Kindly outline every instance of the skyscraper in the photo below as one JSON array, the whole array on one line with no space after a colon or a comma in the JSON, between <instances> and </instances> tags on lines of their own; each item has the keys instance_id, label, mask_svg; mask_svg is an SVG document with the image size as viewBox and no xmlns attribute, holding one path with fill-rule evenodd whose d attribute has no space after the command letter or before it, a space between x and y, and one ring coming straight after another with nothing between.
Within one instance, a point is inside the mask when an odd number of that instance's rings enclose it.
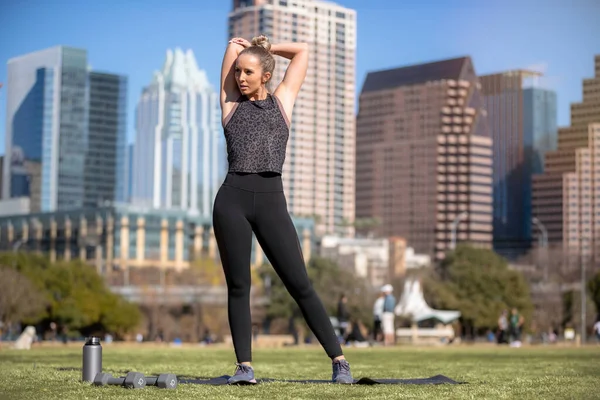
<instances>
[{"instance_id":1,"label":"skyscraper","mask_svg":"<svg viewBox=\"0 0 600 400\"><path fill-rule=\"evenodd\" d=\"M510 259L525 254L530 247L532 231L532 174L543 172L543 161L545 153L556 148L556 131L557 117L555 92L537 86L536 82L541 74L534 71L514 70L495 74L481 76L482 91L493 139L494 161L494 248L500 254Z\"/></svg>"},{"instance_id":2,"label":"skyscraper","mask_svg":"<svg viewBox=\"0 0 600 400\"><path fill-rule=\"evenodd\" d=\"M595 55L595 77L583 80L583 102L571 104L571 125L558 130L558 149L546 153L544 174L534 176L533 193L533 213L547 229L549 244L585 258L600 254L600 101L600 55Z\"/></svg>"},{"instance_id":3,"label":"skyscraper","mask_svg":"<svg viewBox=\"0 0 600 400\"><path fill-rule=\"evenodd\" d=\"M524 105L524 119L525 147L526 151L525 158L531 161L530 166L532 174L540 174L544 172L545 158L545 153L556 150L558 129L557 124L557 97L555 91L539 87L526 87L523 91ZM528 186L531 188L531 181Z\"/></svg>"},{"instance_id":4,"label":"skyscraper","mask_svg":"<svg viewBox=\"0 0 600 400\"><path fill-rule=\"evenodd\" d=\"M440 260L451 247L454 232L458 241L467 241L483 247L491 247L492 234L492 142L480 90L480 85L470 57L453 59L368 73L360 95L357 127L356 218L379 218L381 224L376 230L379 235L403 237L416 252L433 255Z\"/></svg>"},{"instance_id":5,"label":"skyscraper","mask_svg":"<svg viewBox=\"0 0 600 400\"><path fill-rule=\"evenodd\" d=\"M85 164L85 192L84 207L96 207L105 202L124 202L126 198L127 149L126 118L127 78L123 76L94 72L89 73L89 88L88 149Z\"/></svg>"},{"instance_id":6,"label":"skyscraper","mask_svg":"<svg viewBox=\"0 0 600 400\"><path fill-rule=\"evenodd\" d=\"M296 216L315 216L318 233L353 233L346 223L354 220L355 126L354 114L355 100L356 12L331 2L315 0L234 0L232 10L229 15L229 37L243 37L249 39L259 34L265 34L274 42L307 42L310 47L309 65L305 81L295 105L283 174L283 180L290 213ZM290 61L276 56L276 66L272 83L279 84Z\"/></svg>"},{"instance_id":7,"label":"skyscraper","mask_svg":"<svg viewBox=\"0 0 600 400\"><path fill-rule=\"evenodd\" d=\"M3 198L27 196L31 199L31 211L51 211L77 208L94 205L99 201L112 201L119 198L117 183L120 179L123 151L120 147L125 137L125 101L126 79L120 76L94 73L88 70L86 50L60 46L9 59L8 64L6 140L6 155L4 161Z\"/></svg>"},{"instance_id":8,"label":"skyscraper","mask_svg":"<svg viewBox=\"0 0 600 400\"><path fill-rule=\"evenodd\" d=\"M151 84L144 89L137 106L137 120L133 167L133 185L132 202L155 208L173 208L187 210L207 217L211 215L213 199L224 176L224 165L222 161L225 156L224 142L220 120L218 94L208 81L205 71L199 69L192 51L184 52L178 48L174 52L168 49L163 69L155 73Z\"/></svg>"}]
</instances>

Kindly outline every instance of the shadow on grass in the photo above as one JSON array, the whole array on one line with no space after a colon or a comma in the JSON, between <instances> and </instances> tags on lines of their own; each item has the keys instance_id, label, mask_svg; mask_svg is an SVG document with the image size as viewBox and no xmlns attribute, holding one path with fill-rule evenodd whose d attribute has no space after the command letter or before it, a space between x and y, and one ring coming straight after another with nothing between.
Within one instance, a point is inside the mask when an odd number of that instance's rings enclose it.
<instances>
[{"instance_id":1,"label":"shadow on grass","mask_svg":"<svg viewBox=\"0 0 600 400\"><path fill-rule=\"evenodd\" d=\"M197 376L188 375L184 375L174 374L181 380L188 380L207 381L215 379L215 377ZM83 369L79 367L56 367L54 370L64 372L80 371ZM123 374L123 376L130 372L140 372L138 371L127 370L116 370L114 376ZM148 374L143 374L147 377L154 376L158 376L162 373L152 373Z\"/></svg>"}]
</instances>

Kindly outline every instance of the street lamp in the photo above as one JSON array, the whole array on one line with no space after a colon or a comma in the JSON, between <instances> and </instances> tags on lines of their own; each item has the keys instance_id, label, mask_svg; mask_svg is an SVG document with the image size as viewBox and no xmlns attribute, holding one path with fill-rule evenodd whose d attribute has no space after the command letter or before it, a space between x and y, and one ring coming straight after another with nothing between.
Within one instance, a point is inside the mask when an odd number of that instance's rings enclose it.
<instances>
[{"instance_id":1,"label":"street lamp","mask_svg":"<svg viewBox=\"0 0 600 400\"><path fill-rule=\"evenodd\" d=\"M579 252L579 259L581 271L581 329L581 344L585 345L587 338L586 326L587 312L586 307L587 299L586 276L586 272L587 254L583 254L581 246L580 245ZM584 237L582 241L587 245L583 248L588 248L589 244L589 240Z\"/></svg>"},{"instance_id":2,"label":"street lamp","mask_svg":"<svg viewBox=\"0 0 600 400\"><path fill-rule=\"evenodd\" d=\"M456 217L453 222L452 226L451 239L451 248L453 251L456 247L456 231L461 219L465 218L468 216L468 212L465 211L456 216Z\"/></svg>"},{"instance_id":3,"label":"street lamp","mask_svg":"<svg viewBox=\"0 0 600 400\"><path fill-rule=\"evenodd\" d=\"M21 246L26 243L26 240L24 239L18 239L13 245L13 253L16 253Z\"/></svg>"},{"instance_id":4,"label":"street lamp","mask_svg":"<svg viewBox=\"0 0 600 400\"><path fill-rule=\"evenodd\" d=\"M13 268L16 266L16 254L18 250L21 246L27 242L27 239L20 238L22 239L19 239L14 243L12 247L13 249L13 254L15 254L15 257L13 257L13 262L12 260Z\"/></svg>"},{"instance_id":5,"label":"street lamp","mask_svg":"<svg viewBox=\"0 0 600 400\"><path fill-rule=\"evenodd\" d=\"M532 217L532 223L540 230L542 234L540 238L540 247L544 248L544 282L547 282L548 268L547 250L548 246L548 235L547 230L544 225L537 217Z\"/></svg>"}]
</instances>

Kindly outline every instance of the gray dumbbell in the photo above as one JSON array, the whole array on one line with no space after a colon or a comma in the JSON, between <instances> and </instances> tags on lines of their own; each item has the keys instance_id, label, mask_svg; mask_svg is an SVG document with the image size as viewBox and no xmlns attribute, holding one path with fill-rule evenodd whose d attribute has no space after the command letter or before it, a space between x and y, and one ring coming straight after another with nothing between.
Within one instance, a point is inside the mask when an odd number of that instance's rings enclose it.
<instances>
[{"instance_id":1,"label":"gray dumbbell","mask_svg":"<svg viewBox=\"0 0 600 400\"><path fill-rule=\"evenodd\" d=\"M149 386L156 386L160 388L167 389L175 389L179 383L175 374L161 374L157 377L146 377L146 384Z\"/></svg>"},{"instance_id":2,"label":"gray dumbbell","mask_svg":"<svg viewBox=\"0 0 600 400\"><path fill-rule=\"evenodd\" d=\"M118 378L114 378L111 374L105 373L98 373L94 379L94 385L98 386L113 385L117 385L122 386L128 388L144 388L146 385L146 380L143 374L135 372L130 372L124 377Z\"/></svg>"}]
</instances>

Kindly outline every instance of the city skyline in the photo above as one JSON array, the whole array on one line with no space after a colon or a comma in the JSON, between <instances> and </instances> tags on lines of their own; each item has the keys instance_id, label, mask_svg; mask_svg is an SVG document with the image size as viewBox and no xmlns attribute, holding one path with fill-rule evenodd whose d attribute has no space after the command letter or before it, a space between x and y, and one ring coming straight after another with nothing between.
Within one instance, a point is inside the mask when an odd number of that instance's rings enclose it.
<instances>
[{"instance_id":1,"label":"city skyline","mask_svg":"<svg viewBox=\"0 0 600 400\"><path fill-rule=\"evenodd\" d=\"M106 202L124 201L123 183L125 176L127 78L121 75L96 72L88 68L87 50L61 46L57 46L12 58L9 62L9 83L7 93L7 124L6 147L12 156L3 158L2 198L29 197L31 212L64 210L65 209L98 206Z\"/></svg>"},{"instance_id":2,"label":"city skyline","mask_svg":"<svg viewBox=\"0 0 600 400\"><path fill-rule=\"evenodd\" d=\"M589 60L600 51L600 43L593 38L600 37L600 26L593 23L593 15L600 13L600 4L584 0L565 6L553 3L538 7L540 2L518 3L519 12L516 16L511 10L517 3L506 3L501 7L466 1L455 7L436 1L423 5L410 4L402 6L390 1L371 1L367 6L356 0L335 2L357 11L358 52L357 56L356 93L360 92L367 72L466 55L471 56L478 74L488 74L510 69L526 68L542 70L547 77L543 84L557 92L558 126L569 125L569 104L582 101L577 82L594 75ZM151 1L142 9L131 9L116 3L112 5L46 4L34 1L25 6L7 5L0 16L0 35L11 36L11 40L0 43L0 79L5 85L0 92L0 153L4 153L4 136L6 124L6 60L16 56L61 44L88 49L90 65L96 70L129 76L127 124L128 143L134 138L134 112L136 101L166 49L179 46L192 49L198 57L200 68L206 70L210 83L218 84L220 64L227 37L227 19L231 4L228 0L203 10L183 1L168 4ZM158 15L169 29L161 28L160 35L154 33ZM494 33L485 40L479 33L483 28ZM379 24L367 24L367 19L379 18ZM389 51L390 46L397 46L401 51ZM97 34L102 26L103 35ZM511 24L504 23L510 17ZM202 24L192 23L200 19Z\"/></svg>"}]
</instances>

